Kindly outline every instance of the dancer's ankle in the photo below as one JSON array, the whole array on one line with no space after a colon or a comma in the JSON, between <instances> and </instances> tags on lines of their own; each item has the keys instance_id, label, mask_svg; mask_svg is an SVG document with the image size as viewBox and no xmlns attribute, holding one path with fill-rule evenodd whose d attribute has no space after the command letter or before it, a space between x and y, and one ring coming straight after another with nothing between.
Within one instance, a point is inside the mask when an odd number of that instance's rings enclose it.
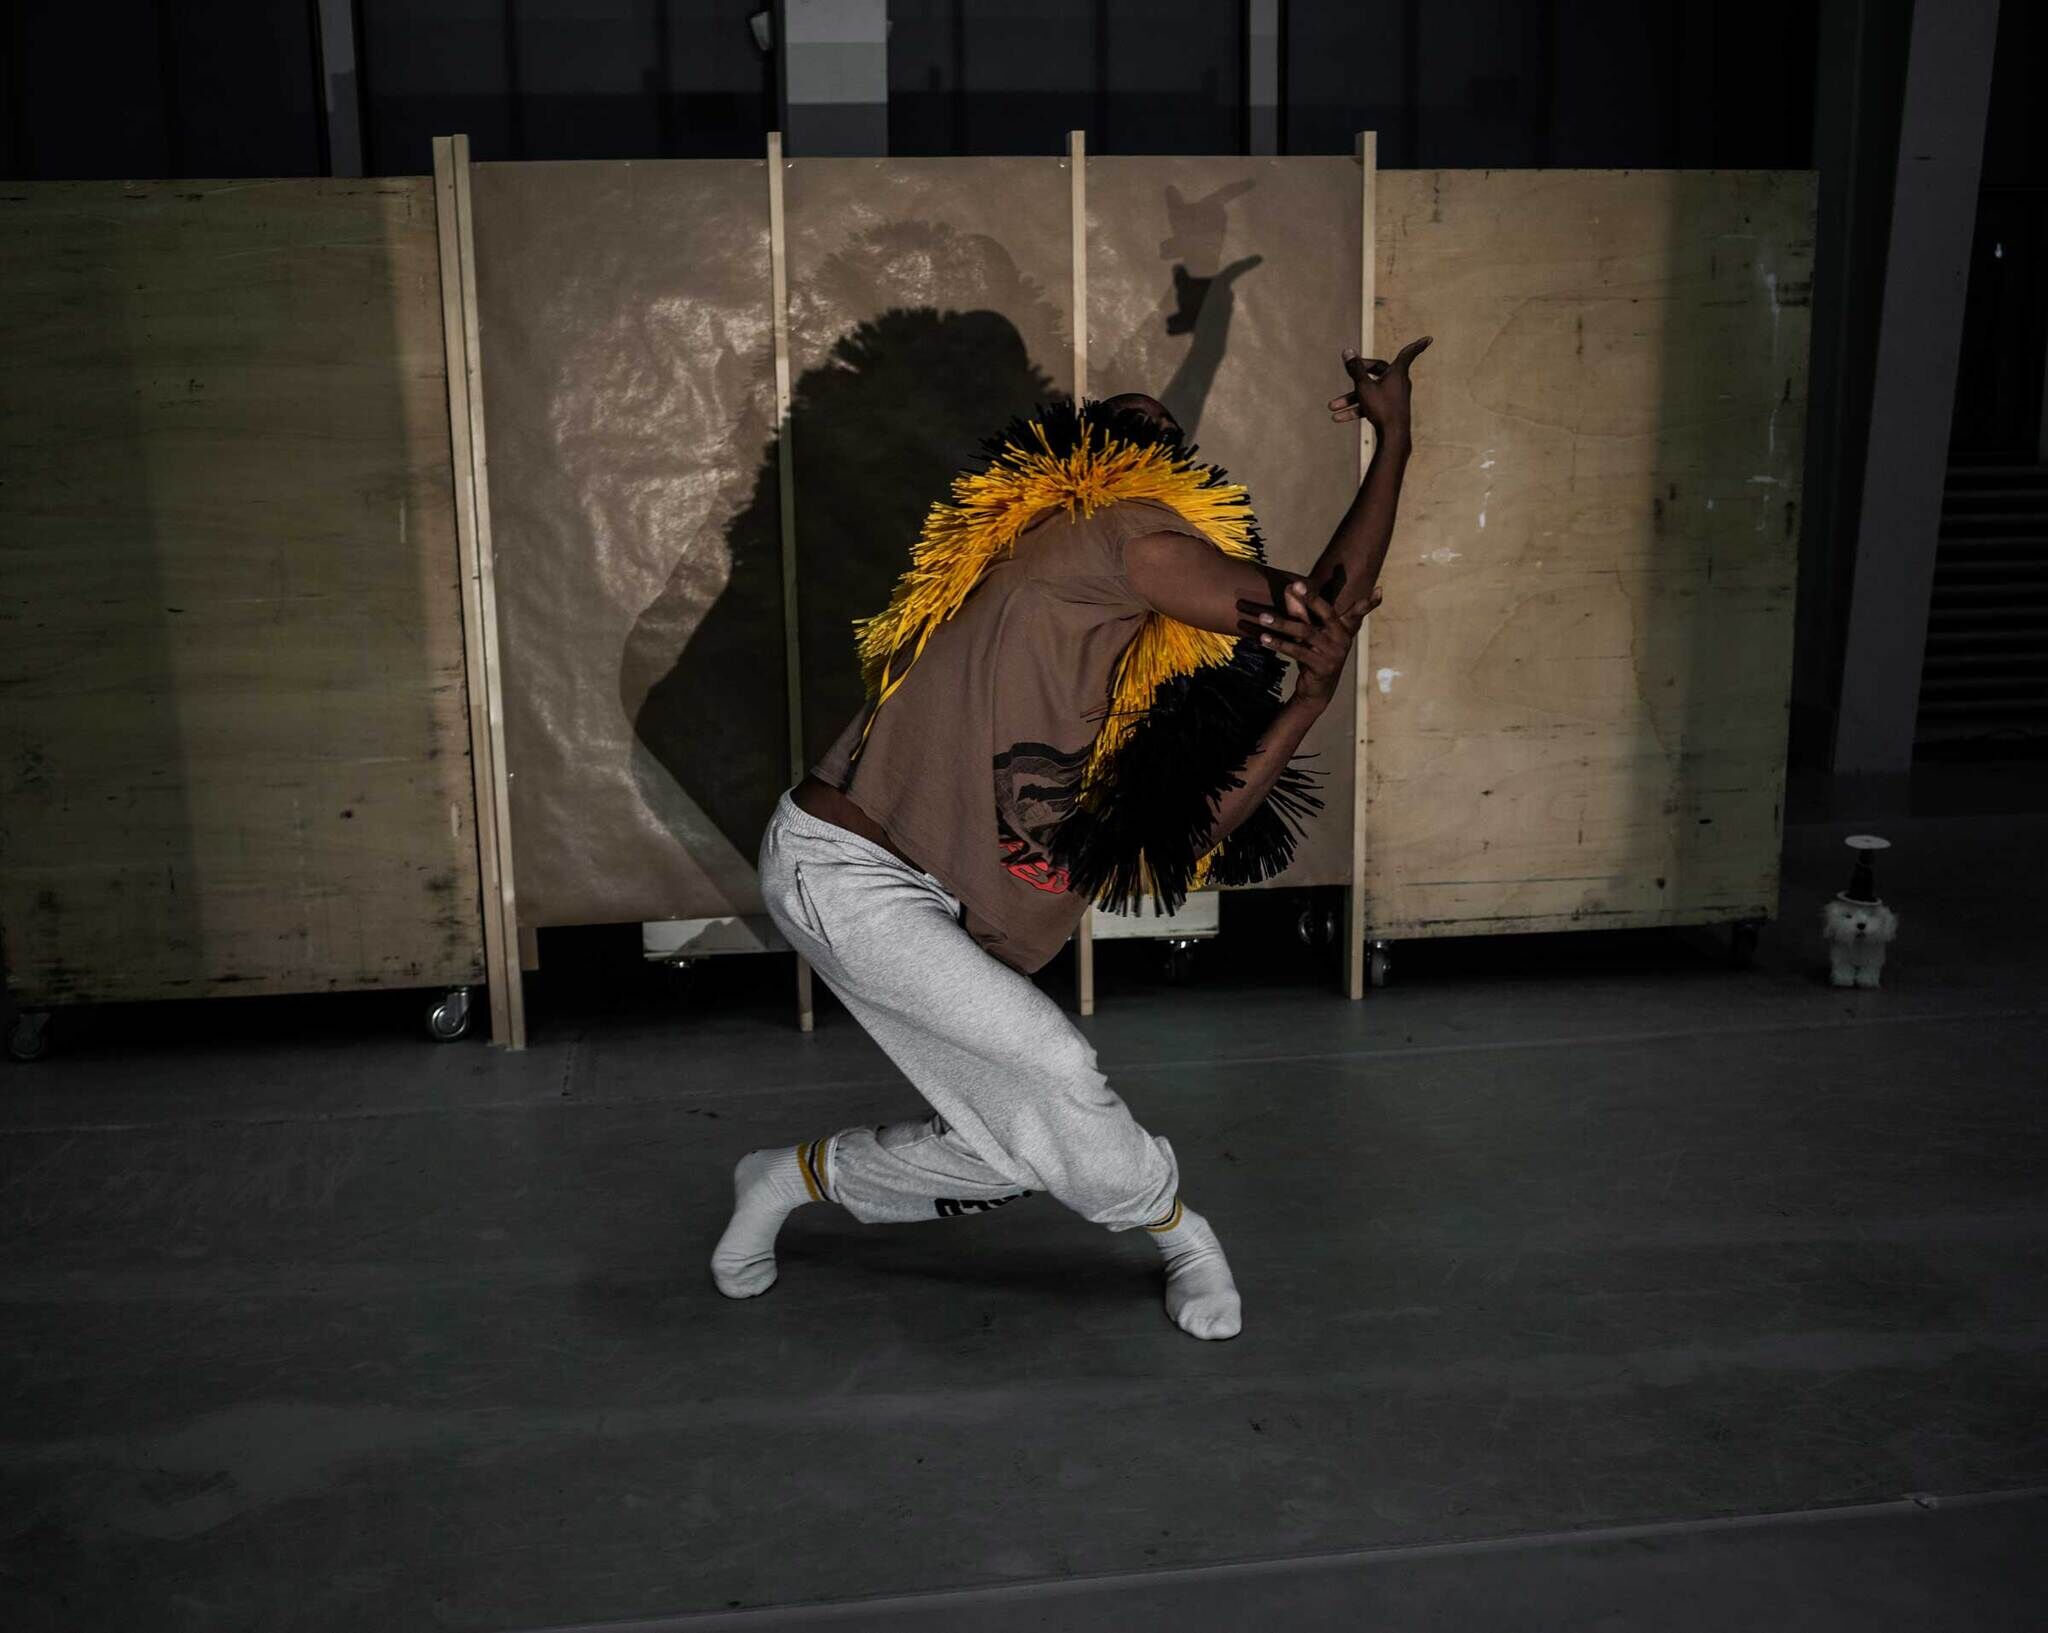
<instances>
[{"instance_id":1,"label":"dancer's ankle","mask_svg":"<svg viewBox=\"0 0 2048 1633\"><path fill-rule=\"evenodd\" d=\"M818 1140L793 1147L758 1150L742 1158L734 1169L734 1209L727 1227L711 1258L712 1277L721 1292L732 1298L754 1297L770 1289L777 1277L774 1246L783 1222L793 1210L814 1201L827 1201L829 1140Z\"/></svg>"},{"instance_id":2,"label":"dancer's ankle","mask_svg":"<svg viewBox=\"0 0 2048 1633\"><path fill-rule=\"evenodd\" d=\"M1185 1332L1202 1339L1226 1339L1237 1335L1242 1328L1241 1300L1219 1241L1207 1220L1176 1198L1173 1207L1158 1221L1145 1227L1160 1249L1167 1276L1165 1299L1167 1313Z\"/></svg>"}]
</instances>

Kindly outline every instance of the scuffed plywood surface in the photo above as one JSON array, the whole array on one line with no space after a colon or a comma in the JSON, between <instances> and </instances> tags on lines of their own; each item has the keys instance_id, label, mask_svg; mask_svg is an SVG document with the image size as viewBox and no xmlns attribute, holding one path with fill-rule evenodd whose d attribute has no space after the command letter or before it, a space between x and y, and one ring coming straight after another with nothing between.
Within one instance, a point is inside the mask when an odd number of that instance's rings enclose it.
<instances>
[{"instance_id":1,"label":"scuffed plywood surface","mask_svg":"<svg viewBox=\"0 0 2048 1633\"><path fill-rule=\"evenodd\" d=\"M425 179L339 181L12 184L0 192L0 466L0 909L11 985L28 1004L457 983L481 979L482 948L433 200Z\"/></svg>"},{"instance_id":2,"label":"scuffed plywood surface","mask_svg":"<svg viewBox=\"0 0 2048 1633\"><path fill-rule=\"evenodd\" d=\"M521 922L530 926L723 916L760 910L754 860L761 830L788 778L767 178L762 160L483 164L473 168L479 319L515 866Z\"/></svg>"},{"instance_id":3,"label":"scuffed plywood surface","mask_svg":"<svg viewBox=\"0 0 2048 1633\"><path fill-rule=\"evenodd\" d=\"M1367 885L1373 934L1403 936L1714 921L1775 912L1806 395L1814 181L1811 172L1383 171L1377 221L1380 352L1424 333L1436 339L1416 365L1415 445L1369 652Z\"/></svg>"}]
</instances>

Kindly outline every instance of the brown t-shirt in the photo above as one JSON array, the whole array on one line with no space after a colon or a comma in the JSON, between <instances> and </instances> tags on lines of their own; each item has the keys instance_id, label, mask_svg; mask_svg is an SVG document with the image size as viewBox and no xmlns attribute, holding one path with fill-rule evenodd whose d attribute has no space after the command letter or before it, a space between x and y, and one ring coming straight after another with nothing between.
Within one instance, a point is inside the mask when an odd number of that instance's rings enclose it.
<instances>
[{"instance_id":1,"label":"brown t-shirt","mask_svg":"<svg viewBox=\"0 0 2048 1633\"><path fill-rule=\"evenodd\" d=\"M901 849L961 900L963 926L989 953L1026 974L1041 968L1071 936L1088 904L1047 857L1045 839L1064 815L1080 770L1108 708L1113 667L1151 609L1125 576L1124 545L1130 538L1163 531L1203 535L1163 504L1144 500L1113 503L1081 521L1055 510L1033 523L930 640L875 720L855 758L872 705L864 706L811 771L848 794Z\"/></svg>"}]
</instances>

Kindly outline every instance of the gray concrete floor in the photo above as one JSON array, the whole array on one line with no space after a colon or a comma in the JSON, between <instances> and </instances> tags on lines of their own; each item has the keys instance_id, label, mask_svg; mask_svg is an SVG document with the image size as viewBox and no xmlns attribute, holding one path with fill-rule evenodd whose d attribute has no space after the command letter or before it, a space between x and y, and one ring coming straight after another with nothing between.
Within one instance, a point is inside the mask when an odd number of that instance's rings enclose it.
<instances>
[{"instance_id":1,"label":"gray concrete floor","mask_svg":"<svg viewBox=\"0 0 2048 1633\"><path fill-rule=\"evenodd\" d=\"M2 1624L11 1629L533 1628L542 1626L1139 1627L2006 1628L2040 1626L2048 1381L2044 819L2039 777L1955 773L1888 792L1805 786L1788 830L1783 908L1750 969L1729 968L1713 931L1491 939L1403 948L1393 985L1354 1007L1261 939L1254 907L1191 986L1160 986L1142 949L1106 948L1093 1036L1120 1092L1181 1154L1188 1194L1223 1233L1246 1298L1245 1336L1201 1345L1165 1321L1149 1244L1094 1229L1041 1198L984 1218L870 1229L814 1207L785 1232L782 1282L764 1300L727 1304L704 1274L739 1152L914 1109L883 1059L836 1009L808 1039L789 1026L780 961L722 968L683 989L604 964L618 938L552 938L526 1055L412 1041L410 999L195 1006L77 1017L53 1059L0 1077ZM1904 925L1881 991L1827 987L1814 926L1860 827L1894 839L1880 878Z\"/></svg>"}]
</instances>

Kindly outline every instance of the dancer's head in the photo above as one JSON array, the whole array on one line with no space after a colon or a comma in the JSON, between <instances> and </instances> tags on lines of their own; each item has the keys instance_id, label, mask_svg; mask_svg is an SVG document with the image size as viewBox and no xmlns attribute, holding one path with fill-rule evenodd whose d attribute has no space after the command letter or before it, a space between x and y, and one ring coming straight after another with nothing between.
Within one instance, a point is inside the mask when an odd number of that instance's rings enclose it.
<instances>
[{"instance_id":1,"label":"dancer's head","mask_svg":"<svg viewBox=\"0 0 2048 1633\"><path fill-rule=\"evenodd\" d=\"M1102 407L1111 417L1112 425L1124 420L1136 430L1141 428L1149 432L1148 441L1163 436L1177 441L1185 434L1169 410L1156 398L1138 391L1117 394L1103 400Z\"/></svg>"}]
</instances>

